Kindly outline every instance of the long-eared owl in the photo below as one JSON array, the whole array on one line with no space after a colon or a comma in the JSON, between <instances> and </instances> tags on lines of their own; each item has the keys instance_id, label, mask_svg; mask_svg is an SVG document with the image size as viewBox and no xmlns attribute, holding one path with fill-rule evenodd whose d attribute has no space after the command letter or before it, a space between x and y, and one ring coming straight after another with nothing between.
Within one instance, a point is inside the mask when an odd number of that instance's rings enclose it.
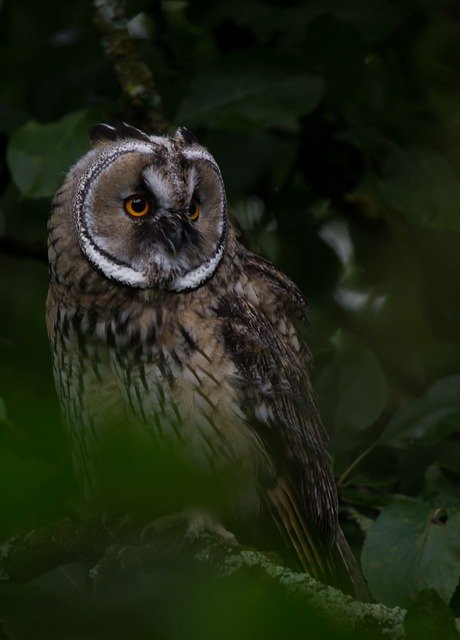
<instances>
[{"instance_id":1,"label":"long-eared owl","mask_svg":"<svg viewBox=\"0 0 460 640\"><path fill-rule=\"evenodd\" d=\"M53 355L55 379L64 419L70 432L75 466L86 492L96 483L91 462L111 413L120 412L127 429L141 429L159 443L168 442L212 477L222 469L235 467L246 479L234 506L246 518L256 519L261 510L271 514L309 573L326 582L338 581L353 593L362 594L360 574L339 525L337 497L326 433L321 423L307 369L309 352L296 331L297 321L305 316L306 304L298 288L272 264L241 246L229 218L223 181L215 158L183 127L172 137L149 135L125 124L119 126L95 125L91 133L93 148L72 167L54 199L49 222L50 285L47 306L47 322Z\"/></svg>"}]
</instances>

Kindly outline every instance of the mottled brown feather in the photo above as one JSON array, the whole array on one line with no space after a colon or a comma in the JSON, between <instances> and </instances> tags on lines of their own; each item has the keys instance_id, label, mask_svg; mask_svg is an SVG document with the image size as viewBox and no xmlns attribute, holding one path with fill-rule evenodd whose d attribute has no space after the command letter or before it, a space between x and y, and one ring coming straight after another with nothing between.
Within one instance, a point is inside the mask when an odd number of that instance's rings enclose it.
<instances>
[{"instance_id":1,"label":"mottled brown feather","mask_svg":"<svg viewBox=\"0 0 460 640\"><path fill-rule=\"evenodd\" d=\"M227 298L221 301L219 312L224 320L224 335L228 351L238 366L245 383L241 388L242 402L251 417L251 424L267 448L275 464L276 484L266 487L266 498L273 511L276 522L286 533L306 570L322 581L335 583L353 594L364 597L366 590L355 561L338 525L338 507L337 494L328 447L328 437L320 418L307 370L306 349L296 332L294 345L291 332L280 333L277 323L284 328L296 317L303 317L307 307L297 287L283 274L267 261L247 253L248 257L244 264L251 277L251 286L258 294L259 308L242 297ZM269 319L273 313L276 308L275 321Z\"/></svg>"},{"instance_id":2,"label":"mottled brown feather","mask_svg":"<svg viewBox=\"0 0 460 640\"><path fill-rule=\"evenodd\" d=\"M174 138L150 137L124 124L120 129L100 124L94 132L99 143L69 171L53 202L49 225L50 286L47 309L47 322L52 349L55 378L65 422L71 434L75 465L85 493L90 495L98 481L93 462L103 433L116 414L127 429L139 429L161 443L168 443L211 473L231 466L248 481L231 500L239 516L256 518L263 500L306 569L324 582L335 582L358 595L365 594L358 568L339 526L337 498L327 434L322 425L308 373L309 352L298 331L299 322L305 321L307 305L298 287L268 261L244 249L237 240L227 214L222 180L215 160L183 130ZM140 177L144 189L149 182L155 202L163 202L162 213L142 222L130 220L123 211L123 198L138 188ZM196 286L176 292L169 287L179 274L199 273L204 264L214 265ZM177 228L181 219L183 247L171 254L163 244L169 230ZM199 192L202 212L196 224L184 219L184 208ZM142 287L132 282L133 273L143 273ZM135 153L140 146L149 153Z\"/></svg>"}]
</instances>

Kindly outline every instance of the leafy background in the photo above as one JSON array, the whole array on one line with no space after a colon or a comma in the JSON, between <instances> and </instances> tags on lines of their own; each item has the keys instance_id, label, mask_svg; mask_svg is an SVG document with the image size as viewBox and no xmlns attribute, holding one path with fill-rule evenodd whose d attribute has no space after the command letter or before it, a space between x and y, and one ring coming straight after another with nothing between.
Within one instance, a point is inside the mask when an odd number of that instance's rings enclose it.
<instances>
[{"instance_id":1,"label":"leafy background","mask_svg":"<svg viewBox=\"0 0 460 640\"><path fill-rule=\"evenodd\" d=\"M432 616L460 615L460 348L460 8L456 0L235 0L231 4L181 1L147 2L128 2L129 31L154 74L170 123L190 126L221 164L231 209L247 245L271 259L298 283L312 305L306 337L314 355L314 380L323 417L332 438L345 527L377 602L432 611ZM96 121L121 121L129 109L103 50L88 2L5 0L0 5L0 309L0 539L40 525L77 508L67 440L60 423L44 323L47 271L45 262L24 256L38 242L45 243L49 201L68 167L88 148L87 128ZM179 574L160 597L185 620L183 628L166 617L137 617L140 638L155 624L161 637L199 637L226 632L231 621L240 637L274 637L289 622L293 637L302 633L302 613L270 592L256 593L247 584L232 592L210 593L201 581L194 608L176 595L189 587L190 577ZM119 622L103 632L95 621L103 613L113 621L118 602L131 617L139 602L131 593L105 593L96 611L86 601L75 604L74 577L64 568L59 580L54 575L45 583L1 587L0 600L9 637L124 637ZM436 590L428 605L418 593L425 589ZM207 616L198 617L195 609L211 601ZM232 620L228 612L243 609L248 614ZM279 626L263 623L268 610ZM66 613L54 611L57 598ZM68 635L69 619L76 635Z\"/></svg>"}]
</instances>

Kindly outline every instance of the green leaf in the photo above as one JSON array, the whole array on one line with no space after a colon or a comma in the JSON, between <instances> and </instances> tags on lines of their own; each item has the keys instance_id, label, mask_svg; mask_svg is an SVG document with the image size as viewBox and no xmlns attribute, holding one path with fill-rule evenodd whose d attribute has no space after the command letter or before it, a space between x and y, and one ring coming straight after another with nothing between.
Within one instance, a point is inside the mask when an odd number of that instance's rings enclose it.
<instances>
[{"instance_id":1,"label":"green leaf","mask_svg":"<svg viewBox=\"0 0 460 640\"><path fill-rule=\"evenodd\" d=\"M388 394L388 388L385 376L377 358L371 349L351 334L338 330L331 339L335 352L332 360L322 371L317 382L317 389L321 412L327 424L336 430L354 432L364 429L374 423L381 414L387 402Z\"/></svg>"},{"instance_id":2,"label":"green leaf","mask_svg":"<svg viewBox=\"0 0 460 640\"><path fill-rule=\"evenodd\" d=\"M203 126L235 131L251 130L255 126L264 128L271 127L280 127L288 131L298 131L298 117L309 113L317 107L323 95L323 83L319 78L308 74L301 74L286 76L269 69L248 71L243 70L227 72L209 72L198 75L193 80L190 94L179 107L176 117L178 123L193 126Z\"/></svg>"},{"instance_id":3,"label":"green leaf","mask_svg":"<svg viewBox=\"0 0 460 640\"><path fill-rule=\"evenodd\" d=\"M390 606L407 606L413 597L421 590L427 588L435 589L442 600L448 604L457 586L460 574L460 513L459 509L449 511L437 509L419 500L405 497L397 497L391 504L384 508L367 535L362 552L362 568L371 590L376 600Z\"/></svg>"},{"instance_id":4,"label":"green leaf","mask_svg":"<svg viewBox=\"0 0 460 640\"><path fill-rule=\"evenodd\" d=\"M318 68L323 71L326 85L326 104L344 104L351 100L356 100L356 95L360 88L365 74L365 59L368 46L358 30L348 22L336 18L328 14L322 14L312 21L308 28L304 38L306 55L312 68ZM344 50L348 53L343 55Z\"/></svg>"},{"instance_id":5,"label":"green leaf","mask_svg":"<svg viewBox=\"0 0 460 640\"><path fill-rule=\"evenodd\" d=\"M64 174L69 168L89 147L88 129L93 122L93 117L89 111L85 110L68 114L58 121L47 124L41 124L31 120L18 129L11 137L7 152L7 160L13 179L23 196L31 198L48 197L52 196L62 181Z\"/></svg>"},{"instance_id":6,"label":"green leaf","mask_svg":"<svg viewBox=\"0 0 460 640\"><path fill-rule=\"evenodd\" d=\"M440 507L457 507L460 503L460 469L454 468L439 464L433 464L425 471L425 481L423 489L423 497L425 501Z\"/></svg>"},{"instance_id":7,"label":"green leaf","mask_svg":"<svg viewBox=\"0 0 460 640\"><path fill-rule=\"evenodd\" d=\"M444 604L435 591L429 589L425 589L420 592L410 606L405 616L404 622L405 640L438 640L442 635L442 640L459 640L459 635L456 629L456 624L453 612Z\"/></svg>"},{"instance_id":8,"label":"green leaf","mask_svg":"<svg viewBox=\"0 0 460 640\"><path fill-rule=\"evenodd\" d=\"M205 145L213 154L218 159L228 194L232 194L232 198L241 197L247 197L248 194L257 193L257 186L263 181L270 181L270 184L282 184L298 153L297 141L268 132L257 130L250 132L241 133L213 130L206 133ZM240 161L243 156L246 162Z\"/></svg>"},{"instance_id":9,"label":"green leaf","mask_svg":"<svg viewBox=\"0 0 460 640\"><path fill-rule=\"evenodd\" d=\"M434 444L443 440L460 427L460 376L451 376L438 381L429 388L424 396L406 403L396 412L379 438L380 444L399 448L404 448L416 443L426 445Z\"/></svg>"},{"instance_id":10,"label":"green leaf","mask_svg":"<svg viewBox=\"0 0 460 640\"><path fill-rule=\"evenodd\" d=\"M408 147L396 149L389 155L384 164L382 172L384 177L378 182L378 190L385 204L412 223L427 228L460 230L460 219L458 213L460 209L460 179L458 171L451 163L447 157L427 148Z\"/></svg>"},{"instance_id":11,"label":"green leaf","mask_svg":"<svg viewBox=\"0 0 460 640\"><path fill-rule=\"evenodd\" d=\"M10 424L7 415L6 411L6 407L4 402L1 397L0 400L0 424Z\"/></svg>"},{"instance_id":12,"label":"green leaf","mask_svg":"<svg viewBox=\"0 0 460 640\"><path fill-rule=\"evenodd\" d=\"M43 489L47 482L52 478L53 470L50 464L37 457L20 455L5 444L2 437L0 449L0 486L8 487L8 491L0 492L0 512L2 516L0 520L0 539L12 533L11 528L17 525L18 520L29 521L33 520L37 513L46 509L51 493L45 494Z\"/></svg>"},{"instance_id":13,"label":"green leaf","mask_svg":"<svg viewBox=\"0 0 460 640\"><path fill-rule=\"evenodd\" d=\"M0 104L0 132L9 135L28 120L28 115L26 111L22 109L10 107Z\"/></svg>"}]
</instances>

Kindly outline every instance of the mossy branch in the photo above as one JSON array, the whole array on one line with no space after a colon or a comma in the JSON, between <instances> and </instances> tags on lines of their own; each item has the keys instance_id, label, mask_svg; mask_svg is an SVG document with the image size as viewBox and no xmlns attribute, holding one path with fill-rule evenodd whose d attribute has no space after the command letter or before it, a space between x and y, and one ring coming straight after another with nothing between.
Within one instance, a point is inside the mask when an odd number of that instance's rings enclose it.
<instances>
[{"instance_id":1,"label":"mossy branch","mask_svg":"<svg viewBox=\"0 0 460 640\"><path fill-rule=\"evenodd\" d=\"M112 64L123 92L126 98L135 124L143 128L148 132L167 132L169 125L163 112L162 101L152 73L150 69L141 57L135 43L129 34L127 24L126 3L122 0L93 0L95 12L95 22L101 34L105 53L107 57Z\"/></svg>"},{"instance_id":2,"label":"mossy branch","mask_svg":"<svg viewBox=\"0 0 460 640\"><path fill-rule=\"evenodd\" d=\"M0 253L22 258L31 258L47 264L48 263L46 246L39 242L28 241L10 236L0 236Z\"/></svg>"},{"instance_id":3,"label":"mossy branch","mask_svg":"<svg viewBox=\"0 0 460 640\"><path fill-rule=\"evenodd\" d=\"M181 533L153 537L149 542L136 545L121 543L114 534L109 532L102 522L94 519L75 521L68 518L54 524L11 538L0 547L0 577L4 584L28 581L65 563L81 560L93 563L93 568L89 573L89 578L94 581L119 569L129 571L154 569L160 563L164 567L165 557L174 557L177 564L179 547L181 556L213 571L221 580L228 580L240 576L264 583L268 581L306 600L308 604L331 619L336 621L339 628L352 631L370 630L392 640L399 640L404 637L403 622L406 611L400 608L389 608L383 605L358 602L334 588L323 585L306 574L293 571L265 553L248 548L231 546L206 534L193 539L184 539Z\"/></svg>"}]
</instances>

